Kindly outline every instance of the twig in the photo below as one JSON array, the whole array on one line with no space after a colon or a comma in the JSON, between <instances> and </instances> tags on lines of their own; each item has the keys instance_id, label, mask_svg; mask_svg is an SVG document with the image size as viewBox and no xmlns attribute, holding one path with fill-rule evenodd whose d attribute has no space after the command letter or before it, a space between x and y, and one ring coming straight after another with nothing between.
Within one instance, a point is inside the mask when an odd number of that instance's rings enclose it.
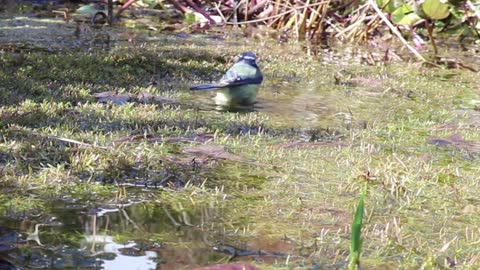
<instances>
[{"instance_id":1,"label":"twig","mask_svg":"<svg viewBox=\"0 0 480 270\"><path fill-rule=\"evenodd\" d=\"M268 28L269 27L271 27L279 20L280 20L281 17L276 17L278 18L272 18L274 19L267 23ZM270 16L269 19L272 19Z\"/></svg>"},{"instance_id":2,"label":"twig","mask_svg":"<svg viewBox=\"0 0 480 270\"><path fill-rule=\"evenodd\" d=\"M225 23L227 23L227 21L219 7L221 5L218 3L214 3L214 7L216 8L217 12L224 22Z\"/></svg>"},{"instance_id":3,"label":"twig","mask_svg":"<svg viewBox=\"0 0 480 270\"><path fill-rule=\"evenodd\" d=\"M429 39L430 39L433 49L435 58L438 54L438 50L435 41L433 37L433 27L429 20L428 19L424 19L424 22L427 29Z\"/></svg>"},{"instance_id":4,"label":"twig","mask_svg":"<svg viewBox=\"0 0 480 270\"><path fill-rule=\"evenodd\" d=\"M191 10L182 4L178 2L175 0L166 0L170 3L177 9L184 13L187 13L191 11Z\"/></svg>"},{"instance_id":5,"label":"twig","mask_svg":"<svg viewBox=\"0 0 480 270\"><path fill-rule=\"evenodd\" d=\"M108 12L107 11L108 24L111 26L113 22L113 0L108 0L107 8Z\"/></svg>"},{"instance_id":6,"label":"twig","mask_svg":"<svg viewBox=\"0 0 480 270\"><path fill-rule=\"evenodd\" d=\"M324 22L326 22L326 16L328 9L328 7L331 1L329 0L328 0L326 4L322 6L319 6L317 10L315 11L318 15L321 9L322 13L320 16L320 21L318 22L318 26L317 31L318 35L322 35L325 30L324 26ZM309 8L312 10L315 10L311 8Z\"/></svg>"},{"instance_id":7,"label":"twig","mask_svg":"<svg viewBox=\"0 0 480 270\"><path fill-rule=\"evenodd\" d=\"M166 207L165 205L162 205L162 207L167 216L173 224L176 227L180 227L181 225L181 224L177 222L173 216L172 216L170 212Z\"/></svg>"},{"instance_id":8,"label":"twig","mask_svg":"<svg viewBox=\"0 0 480 270\"><path fill-rule=\"evenodd\" d=\"M356 19L353 24L350 25L346 28L339 32L334 36L339 37L337 36L341 35L345 37L350 38L355 29L357 29L358 26L363 23L363 21L365 18L365 13L362 13L359 18ZM348 34L344 34L347 33L348 31Z\"/></svg>"},{"instance_id":9,"label":"twig","mask_svg":"<svg viewBox=\"0 0 480 270\"><path fill-rule=\"evenodd\" d=\"M267 8L266 8L256 16L259 18L264 18L268 16L274 11L274 7L272 5L268 5Z\"/></svg>"},{"instance_id":10,"label":"twig","mask_svg":"<svg viewBox=\"0 0 480 270\"><path fill-rule=\"evenodd\" d=\"M297 9L294 9L295 14L294 15L295 29L297 40L297 42L300 38L299 28L298 15L299 17Z\"/></svg>"},{"instance_id":11,"label":"twig","mask_svg":"<svg viewBox=\"0 0 480 270\"><path fill-rule=\"evenodd\" d=\"M247 15L252 15L256 12L261 8L265 6L269 1L270 0L264 0L257 3L257 4L253 6L249 9L248 10Z\"/></svg>"},{"instance_id":12,"label":"twig","mask_svg":"<svg viewBox=\"0 0 480 270\"><path fill-rule=\"evenodd\" d=\"M120 211L123 215L127 221L128 222L138 231L141 230L139 231L144 231L143 228L142 228L135 222L130 218L128 214L125 210L125 209L121 208L123 209L120 209Z\"/></svg>"},{"instance_id":13,"label":"twig","mask_svg":"<svg viewBox=\"0 0 480 270\"><path fill-rule=\"evenodd\" d=\"M277 15L279 11L280 5L280 0L276 0L274 7L274 12L273 10L274 15ZM272 26L274 22L274 21L278 20L277 19L273 21L271 21L267 24L270 26Z\"/></svg>"},{"instance_id":14,"label":"twig","mask_svg":"<svg viewBox=\"0 0 480 270\"><path fill-rule=\"evenodd\" d=\"M303 36L306 31L307 27L307 17L308 5L310 4L310 0L307 0L306 4L306 8L304 8L303 13L304 14L301 14L300 28L300 32L301 32Z\"/></svg>"},{"instance_id":15,"label":"twig","mask_svg":"<svg viewBox=\"0 0 480 270\"><path fill-rule=\"evenodd\" d=\"M325 23L334 29L338 32L339 32L343 31L333 23L332 23L330 18L326 18L325 21ZM343 34L341 34L343 38L342 40L348 39L346 38L348 37L344 35L346 34L341 33Z\"/></svg>"},{"instance_id":16,"label":"twig","mask_svg":"<svg viewBox=\"0 0 480 270\"><path fill-rule=\"evenodd\" d=\"M211 16L201 8L196 5L193 1L189 0L184 0L187 4L189 6L199 13L203 15L208 21L209 19L210 24L215 24L215 20L211 18Z\"/></svg>"},{"instance_id":17,"label":"twig","mask_svg":"<svg viewBox=\"0 0 480 270\"><path fill-rule=\"evenodd\" d=\"M129 0L123 4L119 9L117 12L116 16L119 17L119 15L131 5L138 0ZM110 0L109 2L111 2Z\"/></svg>"},{"instance_id":18,"label":"twig","mask_svg":"<svg viewBox=\"0 0 480 270\"><path fill-rule=\"evenodd\" d=\"M293 8L287 11L269 17L247 21L239 22L236 23L228 22L225 24L232 25L243 24L247 24L252 23L265 21L276 18L281 17L287 14L289 14L298 10L305 8L321 5L322 5L329 2L327 1L322 1L322 2L311 4L308 6L304 6Z\"/></svg>"},{"instance_id":19,"label":"twig","mask_svg":"<svg viewBox=\"0 0 480 270\"><path fill-rule=\"evenodd\" d=\"M417 50L410 45L408 43L403 37L396 27L388 20L385 15L378 7L374 0L367 0L370 5L384 22L397 37L417 58L418 59L424 62L428 62Z\"/></svg>"},{"instance_id":20,"label":"twig","mask_svg":"<svg viewBox=\"0 0 480 270\"><path fill-rule=\"evenodd\" d=\"M39 136L39 137L51 139L61 141L78 145L86 147L90 147L103 149L107 149L107 147L99 146L86 143L72 139L66 138L61 137L53 135L45 134L40 133L28 130L17 129L13 129L13 131L16 131L31 134L29 135Z\"/></svg>"}]
</instances>

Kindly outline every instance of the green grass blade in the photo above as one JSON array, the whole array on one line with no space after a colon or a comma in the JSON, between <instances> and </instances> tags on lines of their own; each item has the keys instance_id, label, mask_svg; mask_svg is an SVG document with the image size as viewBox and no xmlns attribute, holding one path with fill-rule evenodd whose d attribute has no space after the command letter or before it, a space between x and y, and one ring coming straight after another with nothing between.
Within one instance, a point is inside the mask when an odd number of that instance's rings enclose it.
<instances>
[{"instance_id":1,"label":"green grass blade","mask_svg":"<svg viewBox=\"0 0 480 270\"><path fill-rule=\"evenodd\" d=\"M364 211L364 199L366 195L366 188L362 194L360 198L357 206L356 211L352 225L352 231L351 246L350 259L348 267L349 270L359 269L358 268L360 261L360 255L362 242L361 237L361 233L362 223Z\"/></svg>"}]
</instances>

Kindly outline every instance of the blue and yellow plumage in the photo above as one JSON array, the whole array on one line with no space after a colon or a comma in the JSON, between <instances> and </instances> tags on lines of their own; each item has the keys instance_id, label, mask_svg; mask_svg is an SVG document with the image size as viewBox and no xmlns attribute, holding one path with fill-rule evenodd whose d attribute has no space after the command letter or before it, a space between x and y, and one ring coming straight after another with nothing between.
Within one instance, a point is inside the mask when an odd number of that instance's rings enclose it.
<instances>
[{"instance_id":1,"label":"blue and yellow plumage","mask_svg":"<svg viewBox=\"0 0 480 270\"><path fill-rule=\"evenodd\" d=\"M190 86L190 90L207 90L218 89L214 99L216 104L222 106L251 105L255 103L258 90L263 80L263 76L256 63L256 57L254 53L250 52L245 52L240 55L239 59L225 74L218 82L214 83Z\"/></svg>"}]
</instances>

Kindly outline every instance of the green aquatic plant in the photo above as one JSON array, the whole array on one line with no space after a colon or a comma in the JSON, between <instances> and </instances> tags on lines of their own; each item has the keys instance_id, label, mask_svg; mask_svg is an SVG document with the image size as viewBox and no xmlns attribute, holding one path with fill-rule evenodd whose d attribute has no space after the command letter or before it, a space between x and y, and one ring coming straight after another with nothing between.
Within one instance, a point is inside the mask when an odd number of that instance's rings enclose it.
<instances>
[{"instance_id":1,"label":"green aquatic plant","mask_svg":"<svg viewBox=\"0 0 480 270\"><path fill-rule=\"evenodd\" d=\"M359 269L360 263L360 256L362 245L361 233L363 217L364 213L364 201L366 194L366 188L362 194L358 202L354 218L351 229L351 243L350 256L349 261L348 270L352 270Z\"/></svg>"}]
</instances>

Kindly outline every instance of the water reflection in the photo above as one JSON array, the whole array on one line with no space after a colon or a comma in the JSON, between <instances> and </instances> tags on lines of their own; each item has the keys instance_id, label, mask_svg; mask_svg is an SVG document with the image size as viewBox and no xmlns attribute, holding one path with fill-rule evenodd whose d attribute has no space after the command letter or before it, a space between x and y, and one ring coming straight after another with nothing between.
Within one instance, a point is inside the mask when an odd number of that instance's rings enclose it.
<instances>
[{"instance_id":1,"label":"water reflection","mask_svg":"<svg viewBox=\"0 0 480 270\"><path fill-rule=\"evenodd\" d=\"M9 220L4 224L13 229L1 231L0 260L4 259L6 265L14 265L19 269L136 269L178 269L188 265L192 266L203 265L213 261L225 261L228 255L215 252L213 248L217 240L212 231L204 228L211 228L218 218L217 210L209 206L177 211L162 205L137 203L126 206L113 205L102 207L90 207L80 204L58 201L53 203L49 218L37 218L31 217L20 220ZM51 220L48 225L46 220Z\"/></svg>"},{"instance_id":2,"label":"water reflection","mask_svg":"<svg viewBox=\"0 0 480 270\"><path fill-rule=\"evenodd\" d=\"M143 248L135 242L131 241L125 244L120 244L114 241L113 235L85 235L86 242L92 244L93 255L102 259L98 260L103 270L104 269L157 269L157 259L158 255L155 251L143 250ZM95 249L99 248L103 249L98 251Z\"/></svg>"}]
</instances>

